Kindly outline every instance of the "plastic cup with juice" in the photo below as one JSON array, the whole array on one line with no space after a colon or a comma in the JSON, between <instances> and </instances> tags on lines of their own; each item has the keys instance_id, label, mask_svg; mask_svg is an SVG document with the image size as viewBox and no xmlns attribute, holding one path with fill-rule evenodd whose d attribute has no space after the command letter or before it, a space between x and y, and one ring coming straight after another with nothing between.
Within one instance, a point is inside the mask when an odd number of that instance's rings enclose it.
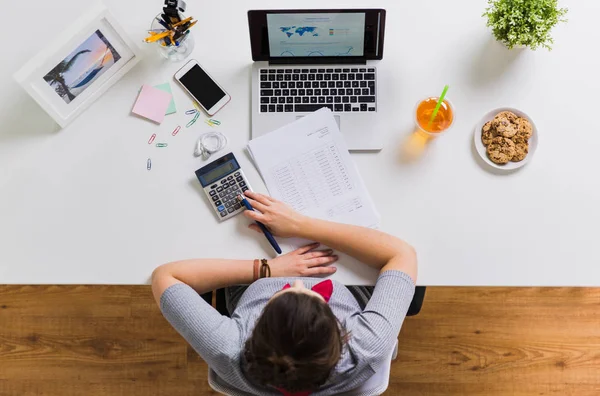
<instances>
[{"instance_id":1,"label":"plastic cup with juice","mask_svg":"<svg viewBox=\"0 0 600 396\"><path fill-rule=\"evenodd\" d=\"M444 99L434 120L430 123L432 113L433 113L439 98L440 97L429 97L419 102L416 107L415 114L415 120L419 131L430 137L438 136L449 129L453 124L455 116L452 104L446 99Z\"/></svg>"}]
</instances>

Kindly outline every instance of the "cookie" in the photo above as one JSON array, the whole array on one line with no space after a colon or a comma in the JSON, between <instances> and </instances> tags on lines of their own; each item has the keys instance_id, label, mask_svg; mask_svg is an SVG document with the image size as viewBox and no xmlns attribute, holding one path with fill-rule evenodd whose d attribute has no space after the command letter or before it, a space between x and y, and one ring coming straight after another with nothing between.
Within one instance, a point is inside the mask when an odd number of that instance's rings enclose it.
<instances>
[{"instance_id":1,"label":"cookie","mask_svg":"<svg viewBox=\"0 0 600 396\"><path fill-rule=\"evenodd\" d=\"M527 143L516 143L515 146L515 154L511 160L513 162L519 162L521 161L527 156L529 147Z\"/></svg>"},{"instance_id":2,"label":"cookie","mask_svg":"<svg viewBox=\"0 0 600 396\"><path fill-rule=\"evenodd\" d=\"M503 137L495 137L492 141L487 148L487 154L491 161L497 164L505 164L509 162L516 154L515 143L511 140L507 138Z\"/></svg>"},{"instance_id":3,"label":"cookie","mask_svg":"<svg viewBox=\"0 0 600 396\"><path fill-rule=\"evenodd\" d=\"M518 116L512 112L508 111L504 111L497 114L496 117L504 117L508 119L511 123L515 123L515 122L518 118Z\"/></svg>"},{"instance_id":4,"label":"cookie","mask_svg":"<svg viewBox=\"0 0 600 396\"><path fill-rule=\"evenodd\" d=\"M508 118L503 116L501 117L496 116L492 122L492 126L496 131L500 135L509 138L513 137L517 132L517 126L511 122Z\"/></svg>"},{"instance_id":5,"label":"cookie","mask_svg":"<svg viewBox=\"0 0 600 396\"><path fill-rule=\"evenodd\" d=\"M490 144L495 136L495 131L492 127L492 122L490 121L483 126L482 130L482 134L481 138L484 145L486 146Z\"/></svg>"},{"instance_id":6,"label":"cookie","mask_svg":"<svg viewBox=\"0 0 600 396\"><path fill-rule=\"evenodd\" d=\"M516 144L523 143L528 144L528 139L522 136L518 133L510 139Z\"/></svg>"},{"instance_id":7,"label":"cookie","mask_svg":"<svg viewBox=\"0 0 600 396\"><path fill-rule=\"evenodd\" d=\"M518 118L516 121L517 129L517 133L516 135L521 137L527 141L531 137L532 133L532 126L530 122L526 119L524 118Z\"/></svg>"}]
</instances>

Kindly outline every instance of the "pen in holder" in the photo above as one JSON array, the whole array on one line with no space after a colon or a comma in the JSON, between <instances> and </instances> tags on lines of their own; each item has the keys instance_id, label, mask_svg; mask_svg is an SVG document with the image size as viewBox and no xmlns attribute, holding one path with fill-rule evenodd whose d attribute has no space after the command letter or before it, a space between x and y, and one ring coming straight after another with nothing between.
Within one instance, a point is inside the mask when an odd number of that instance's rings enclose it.
<instances>
[{"instance_id":1,"label":"pen in holder","mask_svg":"<svg viewBox=\"0 0 600 396\"><path fill-rule=\"evenodd\" d=\"M189 29L180 37L176 37L173 40L167 37L154 41L151 45L155 45L160 55L169 60L175 62L181 61L187 58L193 52L195 41ZM160 13L153 20L151 24L150 31L151 32L159 33L165 31L165 27ZM179 13L180 20L184 20L185 18L183 14Z\"/></svg>"}]
</instances>

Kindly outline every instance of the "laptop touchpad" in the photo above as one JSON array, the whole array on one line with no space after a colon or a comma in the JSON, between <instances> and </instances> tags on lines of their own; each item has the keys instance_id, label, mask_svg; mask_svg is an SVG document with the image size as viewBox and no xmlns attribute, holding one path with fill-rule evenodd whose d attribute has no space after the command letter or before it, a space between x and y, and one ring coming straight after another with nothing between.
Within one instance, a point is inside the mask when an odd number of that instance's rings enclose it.
<instances>
[{"instance_id":1,"label":"laptop touchpad","mask_svg":"<svg viewBox=\"0 0 600 396\"><path fill-rule=\"evenodd\" d=\"M342 130L340 120L340 116L338 115L334 115L334 117L338 126L338 127L340 131ZM305 116L296 116L296 118L297 120L304 117Z\"/></svg>"}]
</instances>

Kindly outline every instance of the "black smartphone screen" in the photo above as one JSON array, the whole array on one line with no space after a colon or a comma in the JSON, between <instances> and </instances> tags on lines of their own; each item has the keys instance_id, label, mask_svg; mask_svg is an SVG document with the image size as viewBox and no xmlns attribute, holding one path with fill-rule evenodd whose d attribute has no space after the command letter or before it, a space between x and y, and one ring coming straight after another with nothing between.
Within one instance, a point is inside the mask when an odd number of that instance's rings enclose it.
<instances>
[{"instance_id":1,"label":"black smartphone screen","mask_svg":"<svg viewBox=\"0 0 600 396\"><path fill-rule=\"evenodd\" d=\"M199 65L194 65L189 71L180 78L180 81L186 88L201 104L206 110L208 110L221 100L226 94L204 71Z\"/></svg>"}]
</instances>

